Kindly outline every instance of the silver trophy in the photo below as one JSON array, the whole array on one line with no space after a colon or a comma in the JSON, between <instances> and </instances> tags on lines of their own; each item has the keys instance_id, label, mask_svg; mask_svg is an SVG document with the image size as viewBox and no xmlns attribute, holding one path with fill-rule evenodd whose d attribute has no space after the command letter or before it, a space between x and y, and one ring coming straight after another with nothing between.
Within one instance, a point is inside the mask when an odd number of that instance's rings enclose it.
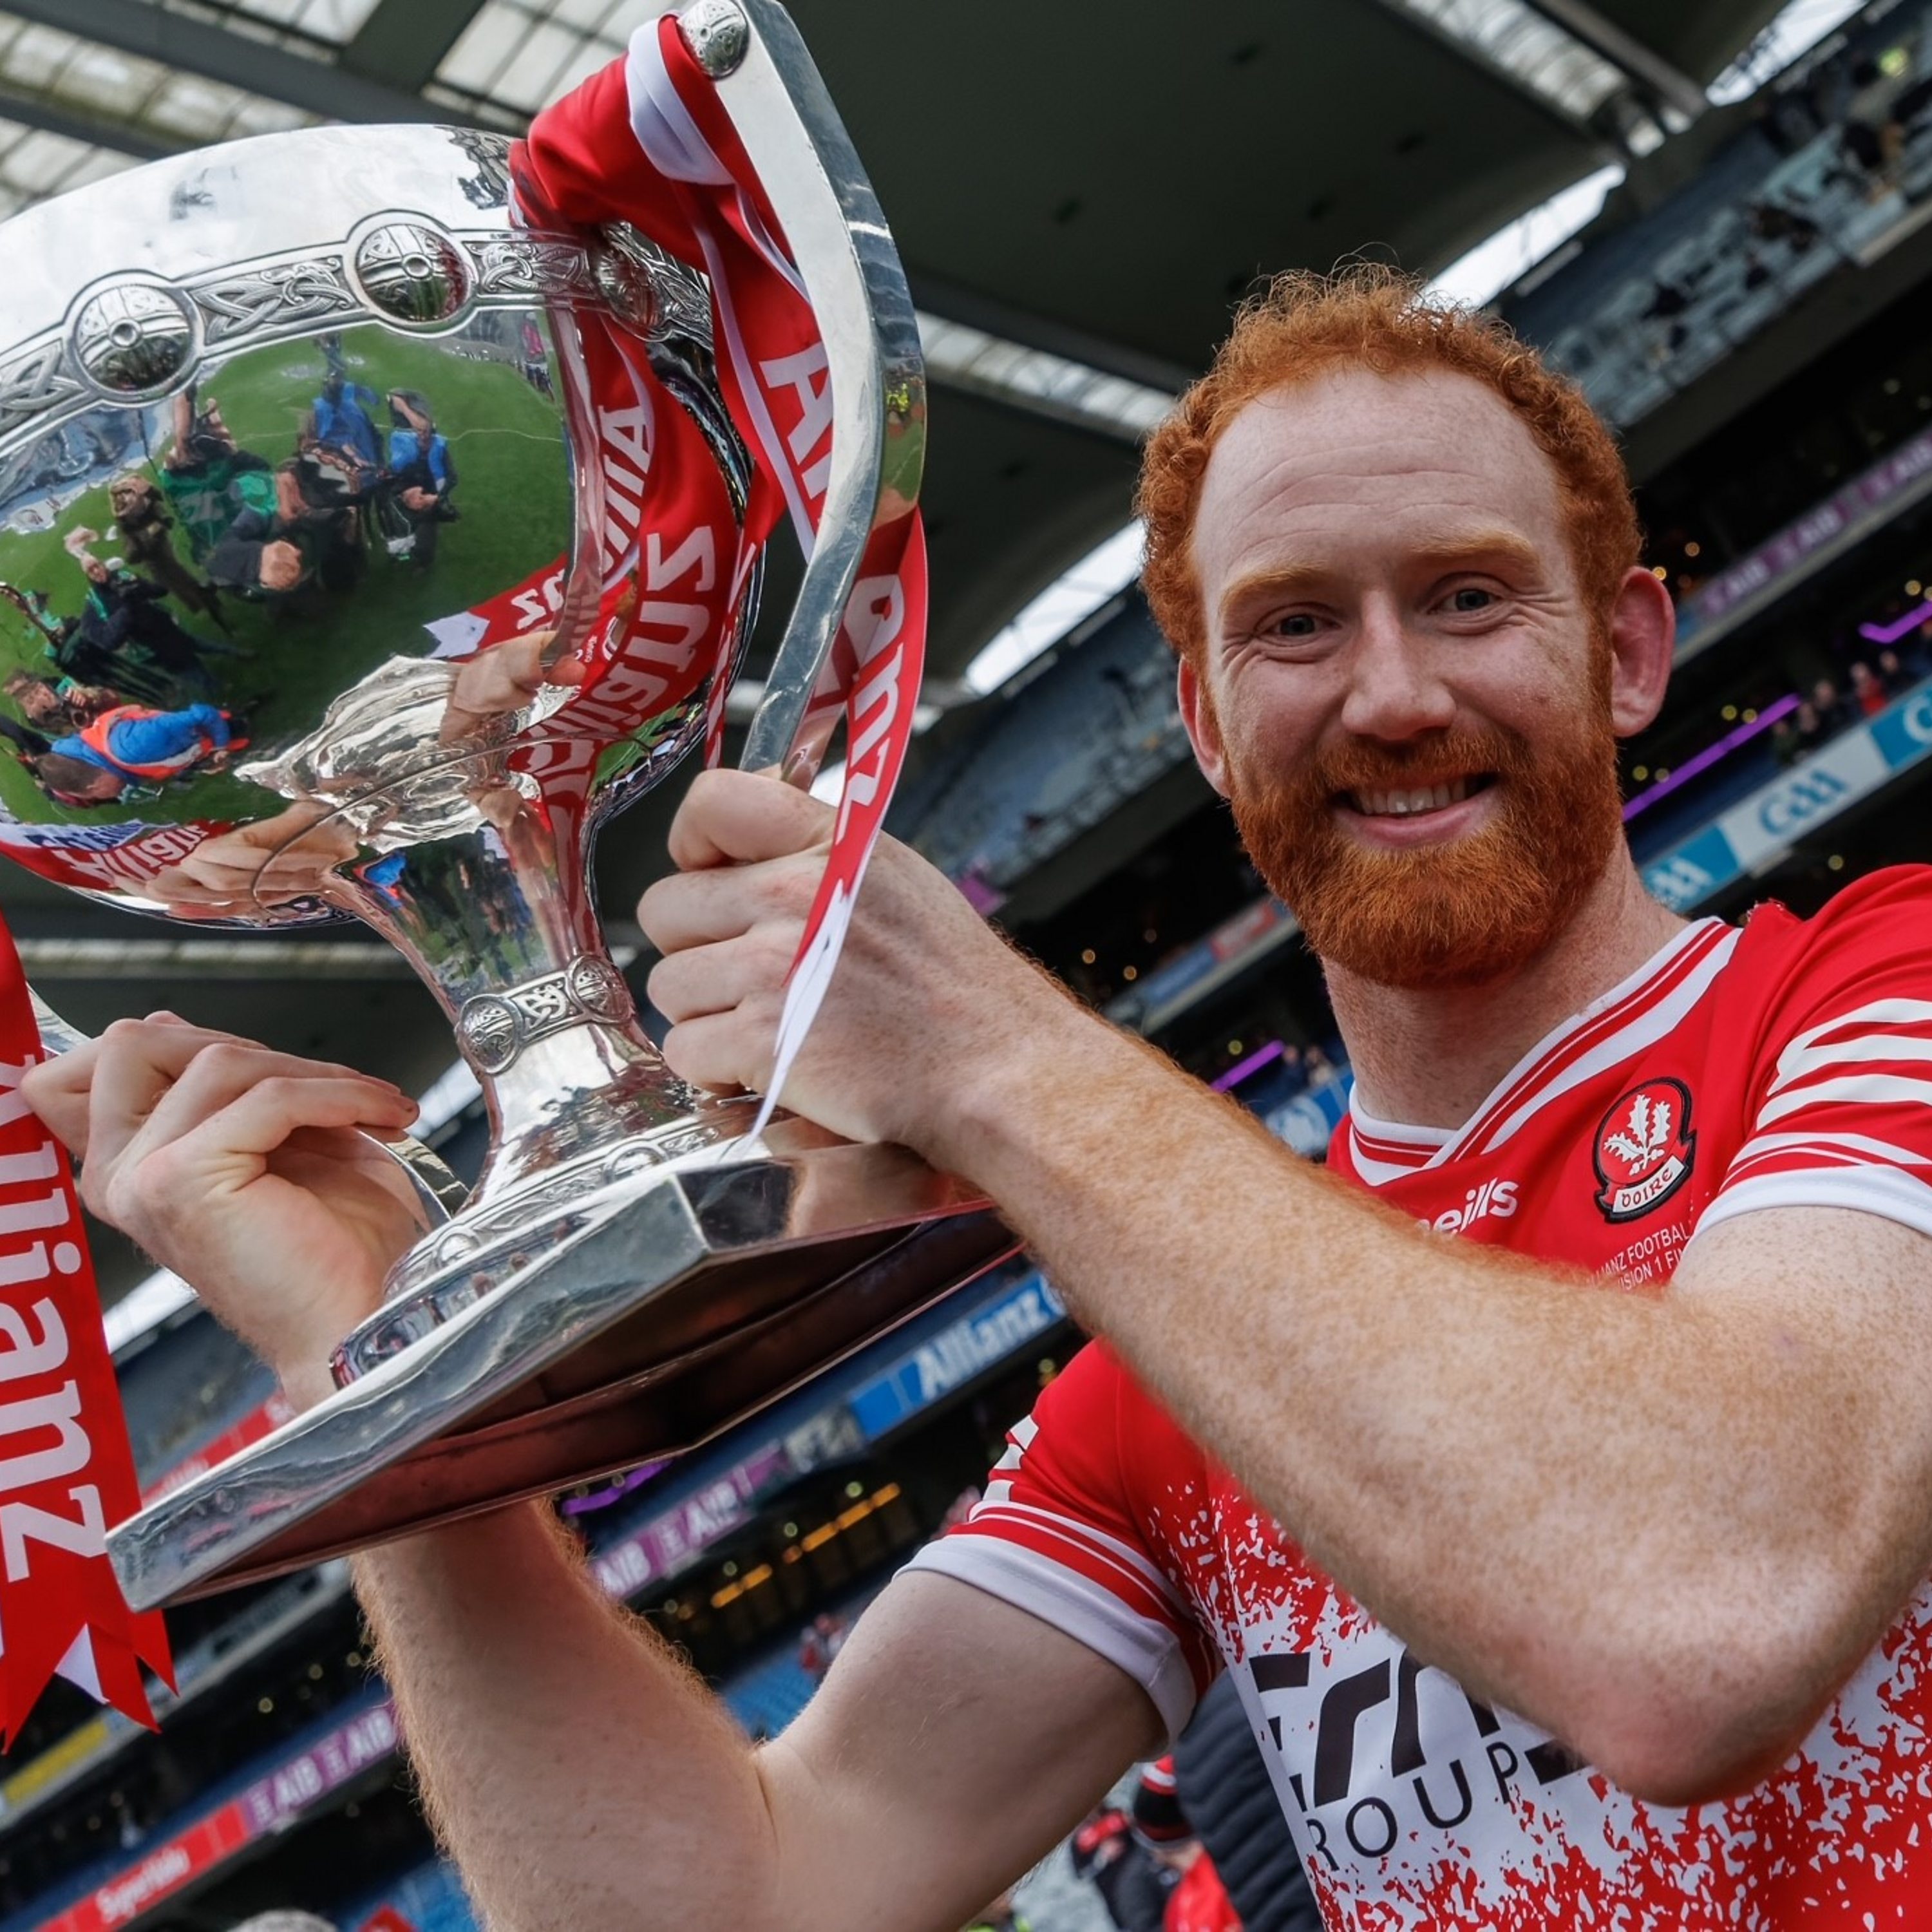
<instances>
[{"instance_id":1,"label":"silver trophy","mask_svg":"<svg viewBox=\"0 0 1932 1932\"><path fill-rule=\"evenodd\" d=\"M470 1198L406 1148L434 1226L393 1270L387 1302L338 1352L335 1396L116 1529L110 1549L130 1603L144 1608L244 1582L511 1498L542 1493L706 1439L1011 1250L985 1202L898 1148L845 1144L782 1115L752 1141L755 1102L698 1094L668 1072L598 932L587 866L597 823L663 777L698 744L752 622L754 581L724 620L711 679L657 709L583 681L584 653L620 620L601 562L610 520L640 513L592 447L585 325L616 330L700 431L720 489L742 517L748 469L715 367L706 283L643 232L535 230L513 220L507 142L472 130L310 128L178 157L93 184L8 222L0 298L0 846L40 874L124 906L195 923L281 928L358 918L389 938L433 989L488 1097L493 1139ZM808 783L827 735L817 688L876 520L902 508L918 485L924 386L912 307L878 207L794 28L773 0L696 0L680 18L778 214L827 348L835 419L823 526L750 730L743 762Z\"/></svg>"}]
</instances>

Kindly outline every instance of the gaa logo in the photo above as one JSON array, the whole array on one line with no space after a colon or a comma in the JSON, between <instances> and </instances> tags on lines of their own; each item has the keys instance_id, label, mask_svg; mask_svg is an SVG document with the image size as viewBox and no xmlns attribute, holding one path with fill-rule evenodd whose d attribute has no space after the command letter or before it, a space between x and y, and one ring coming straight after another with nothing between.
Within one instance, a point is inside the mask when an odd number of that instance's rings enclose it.
<instances>
[{"instance_id":1,"label":"gaa logo","mask_svg":"<svg viewBox=\"0 0 1932 1932\"><path fill-rule=\"evenodd\" d=\"M1597 1132L1592 1154L1600 1187L1594 1198L1608 1220L1616 1223L1648 1212L1675 1193L1690 1172L1696 1139L1690 1126L1691 1100L1687 1088L1675 1078L1661 1078L1646 1082L1623 1095L1609 1110Z\"/></svg>"}]
</instances>

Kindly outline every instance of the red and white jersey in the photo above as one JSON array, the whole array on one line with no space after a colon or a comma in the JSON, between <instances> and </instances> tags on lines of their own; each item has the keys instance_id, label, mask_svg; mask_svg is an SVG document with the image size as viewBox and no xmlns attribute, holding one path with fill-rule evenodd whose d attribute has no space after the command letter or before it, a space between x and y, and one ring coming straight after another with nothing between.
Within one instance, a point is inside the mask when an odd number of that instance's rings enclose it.
<instances>
[{"instance_id":1,"label":"red and white jersey","mask_svg":"<svg viewBox=\"0 0 1932 1932\"><path fill-rule=\"evenodd\" d=\"M1745 1798L1676 1810L1637 1802L1525 1720L1480 1703L1406 1648L1305 1559L1278 1526L1178 1428L1102 1345L1078 1354L1018 1428L975 1514L914 1560L1012 1602L1088 1644L1137 1678L1177 1732L1215 1668L1234 1670L1328 1922L1337 1928L1742 1928L1932 1924L1932 1590L1922 1587L1796 1756ZM1640 971L1538 1043L1459 1131L1416 1130L1354 1114L1337 1132L1332 1165L1435 1229L1640 1282L1669 1277L1699 1228L1764 1207L1858 1208L1932 1234L1932 869L1876 873L1849 886L1809 922L1767 904L1740 930L1712 919L1688 927Z\"/></svg>"}]
</instances>

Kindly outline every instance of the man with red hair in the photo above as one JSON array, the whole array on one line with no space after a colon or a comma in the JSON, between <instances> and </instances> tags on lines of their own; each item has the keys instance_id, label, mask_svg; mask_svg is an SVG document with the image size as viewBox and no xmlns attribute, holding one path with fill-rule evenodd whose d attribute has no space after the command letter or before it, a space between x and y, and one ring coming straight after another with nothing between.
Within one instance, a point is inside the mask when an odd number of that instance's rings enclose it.
<instances>
[{"instance_id":1,"label":"man with red hair","mask_svg":"<svg viewBox=\"0 0 1932 1932\"><path fill-rule=\"evenodd\" d=\"M1646 896L1620 833L1614 743L1654 717L1671 664L1672 607L1646 570L1615 446L1581 401L1501 328L1376 270L1278 284L1149 446L1148 592L1179 654L1179 700L1202 766L1321 958L1358 1084L1327 1172L1299 1163L1244 1114L1089 1013L988 932L946 881L902 847L882 847L788 1104L848 1135L902 1141L986 1189L1096 1334L1021 1425L970 1520L923 1552L870 1609L799 1722L754 1750L668 1652L609 1610L541 1510L512 1510L361 1556L356 1571L432 1811L493 1926L949 1926L1065 1834L1129 1761L1176 1730L1216 1670L1233 1671L1328 1922L1337 1926L1871 1927L1932 1916L1932 884L1916 868L1859 880L1808 923L1765 906L1742 928L1679 920ZM83 1156L87 1197L189 1279L308 1401L326 1391L329 1348L372 1304L406 1216L345 1129L403 1124L400 1094L158 1018L34 1075L29 1097ZM718 1090L766 1080L782 982L824 856L830 812L773 779L717 771L694 784L672 834L677 870L641 904L673 1066Z\"/></svg>"}]
</instances>

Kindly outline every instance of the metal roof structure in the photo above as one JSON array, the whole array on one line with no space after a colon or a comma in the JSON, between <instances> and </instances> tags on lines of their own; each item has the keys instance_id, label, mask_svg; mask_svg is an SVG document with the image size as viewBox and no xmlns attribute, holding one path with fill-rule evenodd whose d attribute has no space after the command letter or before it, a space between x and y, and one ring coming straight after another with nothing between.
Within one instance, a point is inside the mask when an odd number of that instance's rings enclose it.
<instances>
[{"instance_id":1,"label":"metal roof structure","mask_svg":"<svg viewBox=\"0 0 1932 1932\"><path fill-rule=\"evenodd\" d=\"M950 681L1029 598L1126 520L1138 438L1166 397L1203 364L1240 296L1267 272L1373 251L1431 272L1602 164L1655 148L1701 112L1706 87L1780 10L1770 0L1222 0L1212 9L1178 10L1147 0L793 0L792 8L891 220L921 313L933 383L926 504L934 600L928 674ZM0 213L180 148L320 121L460 120L507 131L622 50L642 0L10 0L0 9ZM84 1027L163 1003L299 1050L349 1060L420 1089L450 1060L448 1031L424 994L352 932L338 947L187 934L74 899L7 867L0 896L43 991ZM668 800L656 796L606 834L602 871L614 911L659 868ZM791 572L772 571L767 602L783 608Z\"/></svg>"}]
</instances>

